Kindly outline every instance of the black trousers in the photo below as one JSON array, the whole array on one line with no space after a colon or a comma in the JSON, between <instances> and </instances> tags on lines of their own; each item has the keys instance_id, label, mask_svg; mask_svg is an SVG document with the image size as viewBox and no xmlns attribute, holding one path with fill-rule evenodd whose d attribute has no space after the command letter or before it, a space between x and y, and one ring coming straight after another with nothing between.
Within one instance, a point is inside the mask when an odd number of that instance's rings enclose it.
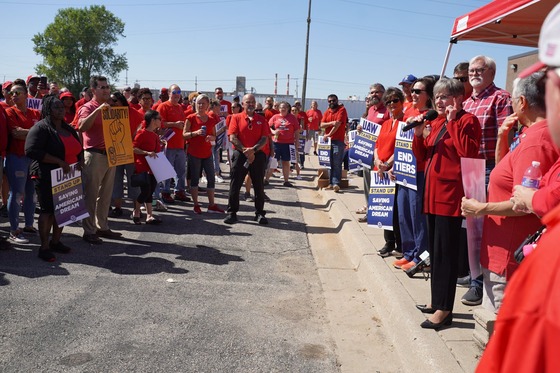
<instances>
[{"instance_id":1,"label":"black trousers","mask_svg":"<svg viewBox=\"0 0 560 373\"><path fill-rule=\"evenodd\" d=\"M456 292L456 284L457 278L460 247L462 218L428 214L428 224L429 252L431 264L431 303L433 308L446 311L452 311Z\"/></svg>"},{"instance_id":2,"label":"black trousers","mask_svg":"<svg viewBox=\"0 0 560 373\"><path fill-rule=\"evenodd\" d=\"M239 212L239 193L244 182L245 177L248 172L252 180L255 196L255 214L265 216L264 205L264 177L267 158L265 154L261 151L256 152L254 160L247 169L244 165L247 159L243 153L234 149L232 156L232 164L229 194L227 212L229 214Z\"/></svg>"},{"instance_id":3,"label":"black trousers","mask_svg":"<svg viewBox=\"0 0 560 373\"><path fill-rule=\"evenodd\" d=\"M142 186L140 188L140 192L136 200L137 202L141 204L148 203L152 203L153 194L157 185L157 183L154 175L150 173L149 176L150 183L148 185Z\"/></svg>"}]
</instances>

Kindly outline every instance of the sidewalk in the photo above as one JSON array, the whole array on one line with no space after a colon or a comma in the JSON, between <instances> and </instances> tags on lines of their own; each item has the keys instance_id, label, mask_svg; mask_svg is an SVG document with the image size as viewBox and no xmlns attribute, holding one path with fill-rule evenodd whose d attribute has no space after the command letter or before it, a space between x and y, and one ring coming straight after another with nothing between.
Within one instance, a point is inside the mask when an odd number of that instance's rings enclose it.
<instances>
[{"instance_id":1,"label":"sidewalk","mask_svg":"<svg viewBox=\"0 0 560 373\"><path fill-rule=\"evenodd\" d=\"M455 300L453 325L436 331L423 329L419 326L426 316L415 308L415 304L430 304L430 281L426 281L421 274L416 274L414 278L410 278L401 270L395 269L392 265L394 257L382 258L375 253L384 245L383 231L358 222L359 215L354 211L365 204L362 177L349 174L349 187L338 194L331 191L321 190L317 192L325 205L329 206L330 216L334 222L340 222L341 241L345 243L343 249L351 261L384 325L390 332L394 349L398 352L406 371L415 372L474 372L479 358L479 351L472 339L474 327L473 312L476 307L465 306L459 301L467 289L458 287ZM317 174L315 170L319 168L318 157L307 155L305 174L316 177L305 186L316 185Z\"/></svg>"}]
</instances>

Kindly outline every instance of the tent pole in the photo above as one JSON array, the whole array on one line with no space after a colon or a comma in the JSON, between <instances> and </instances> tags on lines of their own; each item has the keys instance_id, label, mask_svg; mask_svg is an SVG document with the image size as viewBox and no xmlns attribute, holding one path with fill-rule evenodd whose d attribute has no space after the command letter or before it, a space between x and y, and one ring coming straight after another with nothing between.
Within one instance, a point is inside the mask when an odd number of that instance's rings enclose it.
<instances>
[{"instance_id":1,"label":"tent pole","mask_svg":"<svg viewBox=\"0 0 560 373\"><path fill-rule=\"evenodd\" d=\"M448 62L451 51L452 45L457 42L455 41L454 43L453 39L452 39L449 44L448 47L445 57L441 72L440 77L441 78L443 78Z\"/></svg>"}]
</instances>

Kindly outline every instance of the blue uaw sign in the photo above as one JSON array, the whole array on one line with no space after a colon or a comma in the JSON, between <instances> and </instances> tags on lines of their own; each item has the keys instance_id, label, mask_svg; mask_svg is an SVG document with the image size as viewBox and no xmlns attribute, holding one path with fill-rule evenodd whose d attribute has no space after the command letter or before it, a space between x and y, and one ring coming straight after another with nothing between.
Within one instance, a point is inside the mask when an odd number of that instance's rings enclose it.
<instances>
[{"instance_id":1,"label":"blue uaw sign","mask_svg":"<svg viewBox=\"0 0 560 373\"><path fill-rule=\"evenodd\" d=\"M348 152L353 147L356 135L357 135L357 131L353 130L348 132ZM358 171L362 169L361 165L353 159L349 158L349 162L348 167L349 165L349 171L352 172Z\"/></svg>"},{"instance_id":2,"label":"blue uaw sign","mask_svg":"<svg viewBox=\"0 0 560 373\"><path fill-rule=\"evenodd\" d=\"M319 163L321 167L331 168L330 167L330 161L331 145L331 141L330 137L328 137L326 142L324 136L319 136L318 139L319 140L317 148L318 154Z\"/></svg>"},{"instance_id":3,"label":"blue uaw sign","mask_svg":"<svg viewBox=\"0 0 560 373\"><path fill-rule=\"evenodd\" d=\"M395 195L395 184L390 179L387 173L384 173L382 177L376 172L372 170L371 175L371 181L368 200L367 222L368 226L381 229L393 230L393 210Z\"/></svg>"},{"instance_id":4,"label":"blue uaw sign","mask_svg":"<svg viewBox=\"0 0 560 373\"><path fill-rule=\"evenodd\" d=\"M366 168L371 169L373 164L375 144L379 135L381 129L381 125L367 120L361 117L360 124L362 131L357 132L353 145L349 151L349 158Z\"/></svg>"},{"instance_id":5,"label":"blue uaw sign","mask_svg":"<svg viewBox=\"0 0 560 373\"><path fill-rule=\"evenodd\" d=\"M417 161L412 150L412 144L414 136L414 131L402 131L402 128L407 124L404 122L398 122L398 129L395 142L395 147L393 173L396 178L396 183L414 190L417 190Z\"/></svg>"}]
</instances>

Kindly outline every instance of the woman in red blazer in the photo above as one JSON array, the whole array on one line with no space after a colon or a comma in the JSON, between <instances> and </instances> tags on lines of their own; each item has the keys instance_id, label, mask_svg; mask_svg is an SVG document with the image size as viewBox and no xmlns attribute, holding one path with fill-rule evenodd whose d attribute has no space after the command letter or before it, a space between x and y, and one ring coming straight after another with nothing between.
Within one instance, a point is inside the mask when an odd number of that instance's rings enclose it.
<instances>
[{"instance_id":1,"label":"woman in red blazer","mask_svg":"<svg viewBox=\"0 0 560 373\"><path fill-rule=\"evenodd\" d=\"M434 101L439 117L428 125L424 124L415 128L415 136L413 142L413 151L418 160L426 160L424 204L423 210L428 218L429 251L431 263L431 306L416 306L423 312L432 314L429 319L420 324L422 328L438 329L444 325L450 325L453 317L452 313L455 294L462 218L461 213L461 200L464 195L461 173L461 157L477 158L481 139L481 129L477 117L462 110L464 91L463 84L458 80L442 78L434 85Z\"/></svg>"}]
</instances>

